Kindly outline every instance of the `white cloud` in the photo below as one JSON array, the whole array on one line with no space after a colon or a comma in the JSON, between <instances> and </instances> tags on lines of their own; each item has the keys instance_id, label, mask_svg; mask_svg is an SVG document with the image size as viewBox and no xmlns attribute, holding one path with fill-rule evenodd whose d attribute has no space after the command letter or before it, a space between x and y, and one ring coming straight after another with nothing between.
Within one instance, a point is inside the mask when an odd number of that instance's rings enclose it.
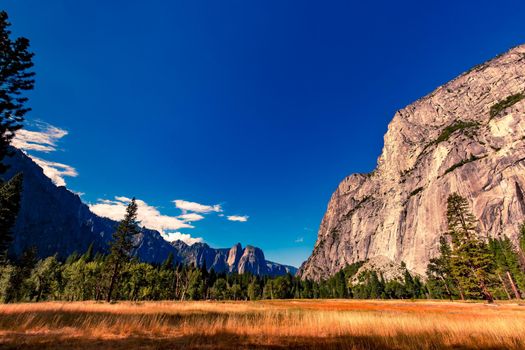
<instances>
[{"instance_id":1,"label":"white cloud","mask_svg":"<svg viewBox=\"0 0 525 350\"><path fill-rule=\"evenodd\" d=\"M243 216L233 215L231 216L227 216L227 218L229 221L246 222L248 221L249 217L250 216Z\"/></svg>"},{"instance_id":2,"label":"white cloud","mask_svg":"<svg viewBox=\"0 0 525 350\"><path fill-rule=\"evenodd\" d=\"M26 152L30 151L35 151L49 153L57 150L57 144L59 140L68 134L68 131L43 122L28 123L28 127L34 127L39 130L34 130L22 129L17 131L11 145ZM74 177L78 176L77 171L72 167L68 165L43 159L28 153L28 156L36 162L43 170L45 175L51 179L57 186L66 186L65 177Z\"/></svg>"},{"instance_id":3,"label":"white cloud","mask_svg":"<svg viewBox=\"0 0 525 350\"><path fill-rule=\"evenodd\" d=\"M179 215L178 218L186 222L192 222L199 221L205 218L204 217L204 216L194 213L186 213L188 214Z\"/></svg>"},{"instance_id":4,"label":"white cloud","mask_svg":"<svg viewBox=\"0 0 525 350\"><path fill-rule=\"evenodd\" d=\"M222 212L221 205L204 205L199 203L182 200L174 200L173 202L177 208L183 211L183 213L191 212L204 214L214 212Z\"/></svg>"},{"instance_id":5,"label":"white cloud","mask_svg":"<svg viewBox=\"0 0 525 350\"><path fill-rule=\"evenodd\" d=\"M64 177L68 176L70 177L74 177L78 176L77 171L72 167L68 165L56 162L49 161L35 157L36 156L30 156L36 164L38 164L43 170L44 174L48 177L58 186L65 186L66 184Z\"/></svg>"},{"instance_id":6,"label":"white cloud","mask_svg":"<svg viewBox=\"0 0 525 350\"><path fill-rule=\"evenodd\" d=\"M304 238L303 237L299 237L293 242L298 243L302 243L304 242Z\"/></svg>"},{"instance_id":7,"label":"white cloud","mask_svg":"<svg viewBox=\"0 0 525 350\"><path fill-rule=\"evenodd\" d=\"M191 235L190 234L186 234L179 232L168 232L166 233L162 233L163 238L167 241L172 242L178 240L180 240L184 242L189 245L191 245L195 243L200 243L204 240L200 237L195 237L197 238L191 237Z\"/></svg>"},{"instance_id":8,"label":"white cloud","mask_svg":"<svg viewBox=\"0 0 525 350\"><path fill-rule=\"evenodd\" d=\"M17 148L27 151L33 150L48 153L56 150L57 143L60 139L68 134L68 131L42 122L36 122L28 126L34 126L40 130L36 131L22 129L17 131L13 140L12 141L12 145Z\"/></svg>"},{"instance_id":9,"label":"white cloud","mask_svg":"<svg viewBox=\"0 0 525 350\"><path fill-rule=\"evenodd\" d=\"M194 227L185 221L175 217L161 214L157 208L149 205L145 202L137 199L136 201L138 208L137 216L142 226L159 231L161 233L165 234L170 233L167 231L177 230L183 228L192 228ZM127 206L131 200L130 198L120 196L116 196L114 200L100 199L97 203L88 205L92 212L98 215L118 221L124 217Z\"/></svg>"}]
</instances>

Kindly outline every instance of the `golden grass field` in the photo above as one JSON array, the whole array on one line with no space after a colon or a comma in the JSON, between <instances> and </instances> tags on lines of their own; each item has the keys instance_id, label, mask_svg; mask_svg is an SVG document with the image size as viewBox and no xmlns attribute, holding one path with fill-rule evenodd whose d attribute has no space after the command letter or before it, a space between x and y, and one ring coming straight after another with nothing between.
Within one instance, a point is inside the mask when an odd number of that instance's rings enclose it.
<instances>
[{"instance_id":1,"label":"golden grass field","mask_svg":"<svg viewBox=\"0 0 525 350\"><path fill-rule=\"evenodd\" d=\"M0 349L136 349L282 349L286 348L309 349L525 349L525 306L514 303L500 303L494 306L478 303L416 301L301 300L241 302L168 302L122 303L112 304L89 302L14 304L0 306Z\"/></svg>"}]
</instances>

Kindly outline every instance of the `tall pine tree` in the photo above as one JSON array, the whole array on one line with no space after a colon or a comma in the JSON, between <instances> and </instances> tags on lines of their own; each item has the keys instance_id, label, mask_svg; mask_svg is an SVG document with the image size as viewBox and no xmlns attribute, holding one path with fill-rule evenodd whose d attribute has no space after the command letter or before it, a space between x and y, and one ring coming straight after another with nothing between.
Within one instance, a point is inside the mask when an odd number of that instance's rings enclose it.
<instances>
[{"instance_id":1,"label":"tall pine tree","mask_svg":"<svg viewBox=\"0 0 525 350\"><path fill-rule=\"evenodd\" d=\"M126 209L126 214L124 218L120 223L116 231L113 235L113 239L110 243L110 253L107 259L108 286L106 299L109 303L112 298L115 287L121 275L122 271L125 266L131 259L132 248L134 248L133 243L133 237L140 232L137 219L137 210L138 210L135 198L133 198Z\"/></svg>"},{"instance_id":2,"label":"tall pine tree","mask_svg":"<svg viewBox=\"0 0 525 350\"><path fill-rule=\"evenodd\" d=\"M24 91L32 90L34 86L34 73L30 70L33 66L32 58L34 54L29 51L29 40L25 38L21 37L14 40L10 38L11 33L9 29L10 25L6 11L1 11L0 14L0 162L8 155L8 148L17 130L21 129L24 116L30 109L26 105L28 98L22 95ZM4 174L8 168L5 164L0 163L0 174Z\"/></svg>"},{"instance_id":3,"label":"tall pine tree","mask_svg":"<svg viewBox=\"0 0 525 350\"><path fill-rule=\"evenodd\" d=\"M441 236L440 241L439 256L431 259L427 267L427 272L429 288L434 297L440 297L444 295L449 299L452 300L454 287L452 287L458 283L452 278L451 265L451 257L452 251L446 236Z\"/></svg>"},{"instance_id":4,"label":"tall pine tree","mask_svg":"<svg viewBox=\"0 0 525 350\"><path fill-rule=\"evenodd\" d=\"M26 105L27 97L23 96L23 92L34 88L34 73L30 71L33 65L32 61L33 55L29 50L29 41L25 38L11 39L10 25L6 11L0 11L0 18L0 253L2 261L6 256L6 252L12 240L11 229L16 219L20 204L20 194L22 187L22 176L18 175L6 183L1 177L9 167L1 162L9 153L9 146L17 130L21 129L24 116L30 109Z\"/></svg>"},{"instance_id":5,"label":"tall pine tree","mask_svg":"<svg viewBox=\"0 0 525 350\"><path fill-rule=\"evenodd\" d=\"M448 235L451 237L452 244L451 269L452 274L458 282L460 290L469 297L475 297L480 295L490 303L494 300L493 296L489 289L491 282L491 274L493 267L493 259L486 243L479 236L476 219L469 209L467 200L456 193L448 196L447 207Z\"/></svg>"}]
</instances>

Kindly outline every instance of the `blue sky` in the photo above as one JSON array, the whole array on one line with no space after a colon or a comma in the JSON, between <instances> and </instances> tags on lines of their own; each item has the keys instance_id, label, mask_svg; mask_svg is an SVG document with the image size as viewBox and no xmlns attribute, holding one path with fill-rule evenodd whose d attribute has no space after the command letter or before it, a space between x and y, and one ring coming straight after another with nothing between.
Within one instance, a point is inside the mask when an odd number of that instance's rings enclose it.
<instances>
[{"instance_id":1,"label":"blue sky","mask_svg":"<svg viewBox=\"0 0 525 350\"><path fill-rule=\"evenodd\" d=\"M38 158L68 165L67 187L82 194L83 200L103 210L119 210L126 197L138 197L153 226L160 223L177 232L201 238L214 247L227 247L239 242L262 247L268 259L298 266L311 252L327 202L340 180L351 173L372 171L381 150L387 125L396 111L473 66L525 41L525 4L521 1L435 1L425 5L420 1L353 2L349 1L135 1L5 0L1 3L10 15L14 33L28 37L35 52L36 89L31 94L30 129L43 131L53 152L30 152ZM228 216L246 217L244 221L229 221ZM190 227L174 229L178 222Z\"/></svg>"}]
</instances>

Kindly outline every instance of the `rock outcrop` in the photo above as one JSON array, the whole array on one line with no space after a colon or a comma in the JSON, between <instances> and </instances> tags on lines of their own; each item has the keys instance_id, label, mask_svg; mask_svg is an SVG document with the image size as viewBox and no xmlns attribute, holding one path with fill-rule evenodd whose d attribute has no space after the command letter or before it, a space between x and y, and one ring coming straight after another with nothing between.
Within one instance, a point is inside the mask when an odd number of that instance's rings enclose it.
<instances>
[{"instance_id":1,"label":"rock outcrop","mask_svg":"<svg viewBox=\"0 0 525 350\"><path fill-rule=\"evenodd\" d=\"M181 241L176 241L171 244L177 250L179 258L183 263L198 266L205 266L209 269L213 268L216 273L250 273L256 275L279 276L289 273L293 275L297 272L297 268L290 266L276 263L266 260L263 251L258 247L248 246L243 249L239 242L231 248L212 248L205 243L196 243L190 246Z\"/></svg>"},{"instance_id":2,"label":"rock outcrop","mask_svg":"<svg viewBox=\"0 0 525 350\"><path fill-rule=\"evenodd\" d=\"M108 243L117 226L116 222L96 215L90 211L88 206L83 203L79 197L62 186L58 187L44 174L42 169L29 157L20 150L13 149L14 155L4 160L11 167L4 178L9 178L20 171L24 174L23 191L20 212L13 231L14 241L11 248L11 253L17 255L29 247L36 247L39 257L45 257L56 254L62 259L74 252L83 253L93 242L95 251L105 252L108 248ZM203 243L197 243L190 246L180 241L170 243L163 239L158 231L143 228L134 240L136 247L134 253L140 260L159 264L172 254L175 262L201 266L205 264L209 269L213 267L218 272L249 272L262 275L283 275L289 272L295 274L296 268L266 261L260 248L247 248L243 250L240 243L230 249L214 249ZM244 255L250 255L250 249L258 250L255 259L247 258L243 260ZM241 262L246 260L250 263Z\"/></svg>"},{"instance_id":3,"label":"rock outcrop","mask_svg":"<svg viewBox=\"0 0 525 350\"><path fill-rule=\"evenodd\" d=\"M369 174L353 174L342 181L332 196L321 224L313 253L300 269L299 274L303 277L317 280L331 275L350 263L383 256L397 263L405 262L407 268L424 275L429 258L437 254L440 234L446 231L446 200L450 193L457 192L469 200L472 211L479 220L480 232L490 236L505 235L516 241L519 226L525 219L525 46L519 46L498 57L474 68L396 113L384 138L384 146L375 170Z\"/></svg>"}]
</instances>

